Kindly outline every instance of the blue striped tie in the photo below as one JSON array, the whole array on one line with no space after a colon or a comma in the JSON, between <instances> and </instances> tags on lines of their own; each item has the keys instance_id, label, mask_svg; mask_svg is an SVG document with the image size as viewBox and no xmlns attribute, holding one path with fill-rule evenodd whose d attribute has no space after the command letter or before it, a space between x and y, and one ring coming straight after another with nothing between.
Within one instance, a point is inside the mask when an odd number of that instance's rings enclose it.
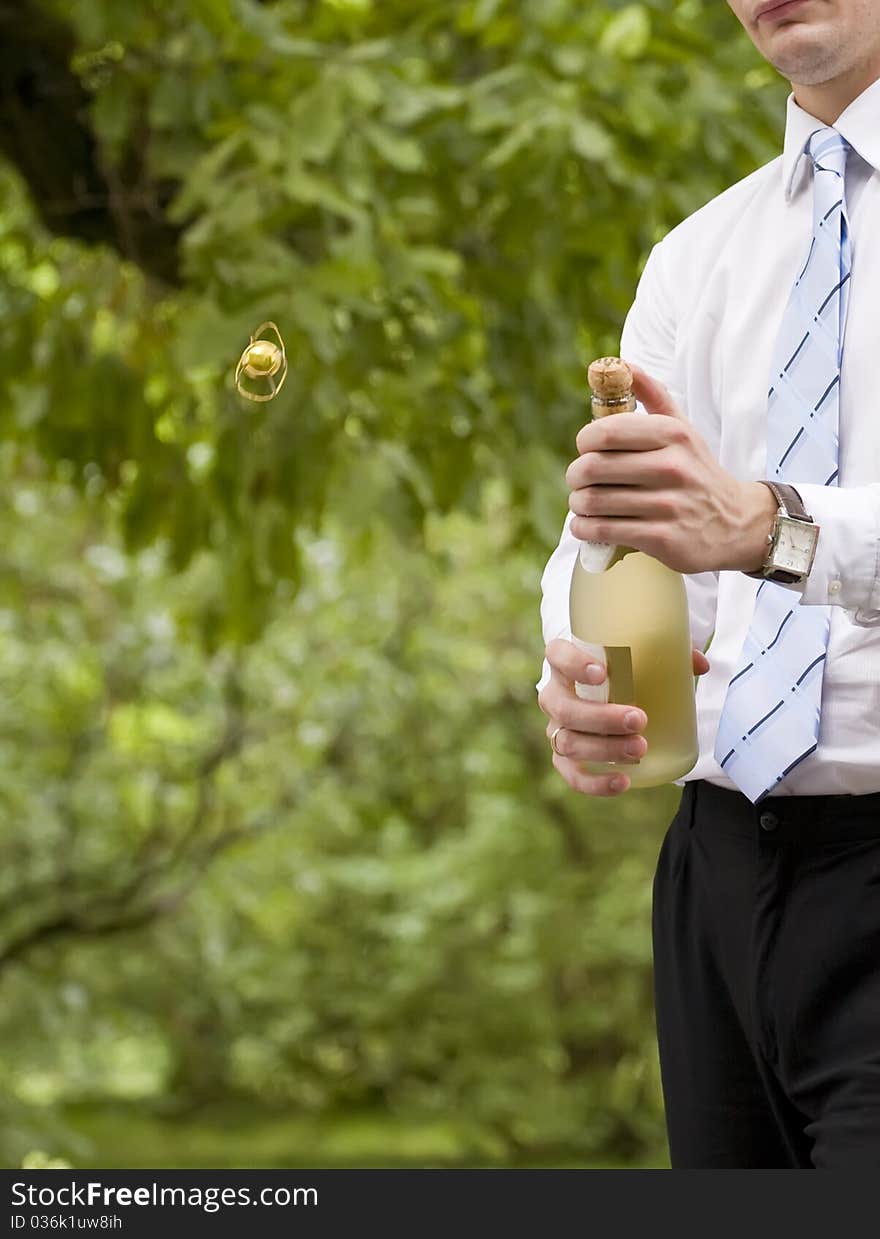
<instances>
[{"instance_id":1,"label":"blue striped tie","mask_svg":"<svg viewBox=\"0 0 880 1239\"><path fill-rule=\"evenodd\" d=\"M790 295L776 346L769 395L766 478L837 486L840 370L851 266L851 250L845 198L845 173L848 144L833 128L817 129L803 148L813 162L813 233L809 253ZM830 607L817 605L801 606L797 593L766 580L758 588L754 612L737 669L730 682L720 718L714 754L726 774L754 804L771 792L818 744L821 695L830 624Z\"/></svg>"}]
</instances>

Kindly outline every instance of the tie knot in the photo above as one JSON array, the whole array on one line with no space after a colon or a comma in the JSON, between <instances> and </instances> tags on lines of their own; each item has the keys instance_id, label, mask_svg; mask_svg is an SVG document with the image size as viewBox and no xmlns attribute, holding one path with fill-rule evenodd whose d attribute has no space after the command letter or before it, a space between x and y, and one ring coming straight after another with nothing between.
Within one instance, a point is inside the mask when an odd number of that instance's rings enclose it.
<instances>
[{"instance_id":1,"label":"tie knot","mask_svg":"<svg viewBox=\"0 0 880 1239\"><path fill-rule=\"evenodd\" d=\"M845 174L847 154L850 148L849 143L832 127L824 127L812 133L805 147L805 152L811 157L815 171L831 171L843 178Z\"/></svg>"}]
</instances>

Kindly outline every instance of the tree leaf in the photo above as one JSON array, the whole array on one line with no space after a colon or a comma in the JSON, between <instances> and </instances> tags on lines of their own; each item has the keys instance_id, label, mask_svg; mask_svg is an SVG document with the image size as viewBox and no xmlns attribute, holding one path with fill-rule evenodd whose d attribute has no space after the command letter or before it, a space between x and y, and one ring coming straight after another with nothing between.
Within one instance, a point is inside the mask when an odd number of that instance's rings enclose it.
<instances>
[{"instance_id":1,"label":"tree leaf","mask_svg":"<svg viewBox=\"0 0 880 1239\"><path fill-rule=\"evenodd\" d=\"M382 160L402 172L417 172L423 170L426 165L424 154L418 141L412 137L400 135L388 127L373 123L364 125L364 131L368 139Z\"/></svg>"},{"instance_id":2,"label":"tree leaf","mask_svg":"<svg viewBox=\"0 0 880 1239\"><path fill-rule=\"evenodd\" d=\"M651 16L644 4L637 3L627 5L611 18L602 33L599 43L599 50L605 54L627 60L638 59L646 53L651 37Z\"/></svg>"}]
</instances>

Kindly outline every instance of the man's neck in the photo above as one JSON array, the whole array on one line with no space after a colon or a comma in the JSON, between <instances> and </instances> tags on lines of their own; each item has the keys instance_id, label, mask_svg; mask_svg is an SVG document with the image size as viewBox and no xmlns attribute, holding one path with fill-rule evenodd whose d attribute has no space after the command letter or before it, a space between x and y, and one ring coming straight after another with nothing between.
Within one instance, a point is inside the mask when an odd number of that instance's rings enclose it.
<instances>
[{"instance_id":1,"label":"man's neck","mask_svg":"<svg viewBox=\"0 0 880 1239\"><path fill-rule=\"evenodd\" d=\"M827 125L833 125L851 103L880 78L880 63L876 59L827 82L806 87L791 81L795 102L805 111Z\"/></svg>"}]
</instances>

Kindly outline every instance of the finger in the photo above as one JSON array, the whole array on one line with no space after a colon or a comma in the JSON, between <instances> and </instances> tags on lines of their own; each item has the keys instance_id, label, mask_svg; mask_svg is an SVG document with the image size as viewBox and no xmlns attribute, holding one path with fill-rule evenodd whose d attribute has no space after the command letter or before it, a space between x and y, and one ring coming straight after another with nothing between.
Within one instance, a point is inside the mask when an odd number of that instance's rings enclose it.
<instances>
[{"instance_id":1,"label":"finger","mask_svg":"<svg viewBox=\"0 0 880 1239\"><path fill-rule=\"evenodd\" d=\"M572 642L563 638L555 638L545 646L545 656L553 672L570 685L574 681L594 684L601 683L605 677L604 667L596 659L585 653Z\"/></svg>"},{"instance_id":2,"label":"finger","mask_svg":"<svg viewBox=\"0 0 880 1239\"><path fill-rule=\"evenodd\" d=\"M642 732L646 729L648 722L645 712L640 708L625 704L586 701L576 696L569 681L551 680L541 691L539 700L542 709L550 718L545 733L549 736L556 727L583 733L602 736L627 736Z\"/></svg>"},{"instance_id":3,"label":"finger","mask_svg":"<svg viewBox=\"0 0 880 1239\"><path fill-rule=\"evenodd\" d=\"M633 374L633 393L648 413L653 414L658 413L684 420L684 416L674 401L667 387L640 367L632 363L627 362Z\"/></svg>"},{"instance_id":4,"label":"finger","mask_svg":"<svg viewBox=\"0 0 880 1239\"><path fill-rule=\"evenodd\" d=\"M652 446L648 441L652 436L643 436L644 447L628 450L589 449L567 466L564 480L570 490L592 485L650 486L655 488L659 486L681 484L681 463L672 452L663 450L673 445L659 441L664 436L657 436L658 442ZM653 425L657 425L659 418L654 418ZM649 422L644 416L642 422Z\"/></svg>"},{"instance_id":5,"label":"finger","mask_svg":"<svg viewBox=\"0 0 880 1239\"><path fill-rule=\"evenodd\" d=\"M660 548L661 541L668 530L669 520L640 520L636 518L598 517L587 517L573 516L568 529L577 540L625 546L652 554Z\"/></svg>"},{"instance_id":6,"label":"finger","mask_svg":"<svg viewBox=\"0 0 880 1239\"><path fill-rule=\"evenodd\" d=\"M586 762L601 763L611 762L629 764L638 763L648 751L647 740L641 735L618 736L607 736L587 734L561 727L552 726L550 737L554 752L578 763Z\"/></svg>"},{"instance_id":7,"label":"finger","mask_svg":"<svg viewBox=\"0 0 880 1239\"><path fill-rule=\"evenodd\" d=\"M697 677L708 672L710 668L710 663L707 657L700 650L693 649L693 665L694 673Z\"/></svg>"},{"instance_id":8,"label":"finger","mask_svg":"<svg viewBox=\"0 0 880 1239\"><path fill-rule=\"evenodd\" d=\"M680 435L677 418L675 427L664 422L662 418L649 418L638 412L622 413L596 420L582 427L576 437L576 446L580 455L593 451L605 451L624 450L642 451L664 447Z\"/></svg>"},{"instance_id":9,"label":"finger","mask_svg":"<svg viewBox=\"0 0 880 1239\"><path fill-rule=\"evenodd\" d=\"M673 520L680 508L680 502L675 495L654 489L637 486L622 487L599 485L592 485L571 491L568 502L570 511L577 516L632 517L642 520Z\"/></svg>"},{"instance_id":10,"label":"finger","mask_svg":"<svg viewBox=\"0 0 880 1239\"><path fill-rule=\"evenodd\" d=\"M588 796L612 797L620 794L629 788L631 782L627 776L619 772L608 775L591 775L582 771L574 761L554 753L552 759L554 767L573 790Z\"/></svg>"}]
</instances>

